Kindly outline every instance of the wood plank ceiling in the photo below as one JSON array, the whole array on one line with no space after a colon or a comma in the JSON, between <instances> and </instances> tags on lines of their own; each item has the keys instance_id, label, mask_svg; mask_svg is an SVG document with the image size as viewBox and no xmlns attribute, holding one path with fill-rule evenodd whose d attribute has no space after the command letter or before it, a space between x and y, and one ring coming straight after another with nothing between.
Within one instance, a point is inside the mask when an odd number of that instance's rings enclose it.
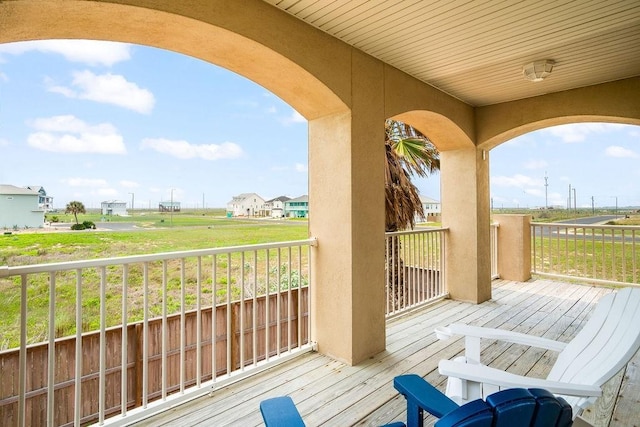
<instances>
[{"instance_id":1,"label":"wood plank ceiling","mask_svg":"<svg viewBox=\"0 0 640 427\"><path fill-rule=\"evenodd\" d=\"M572 1L546 0L530 1L500 0L264 0L269 3L337 38L385 62L474 106L482 106L626 78L640 76L640 0L576 0ZM522 74L523 65L542 58L556 61L553 72L546 80L536 83L525 80Z\"/></svg>"}]
</instances>

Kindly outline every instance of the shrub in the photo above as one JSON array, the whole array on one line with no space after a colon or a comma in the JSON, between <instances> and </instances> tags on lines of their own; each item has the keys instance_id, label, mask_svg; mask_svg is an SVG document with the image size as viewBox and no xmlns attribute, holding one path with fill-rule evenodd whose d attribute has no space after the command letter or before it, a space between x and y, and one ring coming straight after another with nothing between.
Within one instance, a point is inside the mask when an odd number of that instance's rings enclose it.
<instances>
[{"instance_id":1,"label":"shrub","mask_svg":"<svg viewBox=\"0 0 640 427\"><path fill-rule=\"evenodd\" d=\"M84 223L80 223L78 224L73 224L71 227L72 230L84 230L86 229L86 225L85 227Z\"/></svg>"},{"instance_id":2,"label":"shrub","mask_svg":"<svg viewBox=\"0 0 640 427\"><path fill-rule=\"evenodd\" d=\"M83 221L83 223L82 223L85 227L87 229L96 229L95 223L91 221Z\"/></svg>"}]
</instances>

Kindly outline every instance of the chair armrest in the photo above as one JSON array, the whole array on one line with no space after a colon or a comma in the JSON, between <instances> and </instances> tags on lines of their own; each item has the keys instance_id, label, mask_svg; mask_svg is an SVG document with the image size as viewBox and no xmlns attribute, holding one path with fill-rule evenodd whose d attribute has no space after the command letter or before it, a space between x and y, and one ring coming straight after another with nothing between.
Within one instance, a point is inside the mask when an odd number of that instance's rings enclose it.
<instances>
[{"instance_id":1,"label":"chair armrest","mask_svg":"<svg viewBox=\"0 0 640 427\"><path fill-rule=\"evenodd\" d=\"M498 340L542 348L559 352L563 350L567 345L566 343L521 333L505 330L490 328L480 327L463 324L454 323L446 327L439 327L435 328L435 332L438 339L447 339L455 335L461 335L473 337Z\"/></svg>"},{"instance_id":2,"label":"chair armrest","mask_svg":"<svg viewBox=\"0 0 640 427\"><path fill-rule=\"evenodd\" d=\"M438 390L420 376L413 374L409 374L394 377L394 387L408 400L408 407L411 401L421 409L426 411L438 418L458 408L460 406Z\"/></svg>"},{"instance_id":3,"label":"chair armrest","mask_svg":"<svg viewBox=\"0 0 640 427\"><path fill-rule=\"evenodd\" d=\"M264 400L260 404L260 410L266 427L305 427L303 420L294 403L289 396L282 396Z\"/></svg>"},{"instance_id":4,"label":"chair armrest","mask_svg":"<svg viewBox=\"0 0 640 427\"><path fill-rule=\"evenodd\" d=\"M473 382L493 384L502 388L539 388L546 389L555 394L582 397L599 397L603 393L599 386L554 381L517 375L493 368L482 365L462 363L448 360L441 360L439 363L439 372L444 375Z\"/></svg>"}]
</instances>

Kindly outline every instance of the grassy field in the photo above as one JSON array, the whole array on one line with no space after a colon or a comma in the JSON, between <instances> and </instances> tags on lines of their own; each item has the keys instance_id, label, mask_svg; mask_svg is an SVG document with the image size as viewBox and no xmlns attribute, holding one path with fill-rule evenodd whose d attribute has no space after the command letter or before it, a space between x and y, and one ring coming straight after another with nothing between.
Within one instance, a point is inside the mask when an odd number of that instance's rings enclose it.
<instances>
[{"instance_id":1,"label":"grassy field","mask_svg":"<svg viewBox=\"0 0 640 427\"><path fill-rule=\"evenodd\" d=\"M68 225L58 227L65 231L51 232L43 229L23 230L0 236L0 265L16 266L187 250L245 245L306 239L308 235L308 222L264 219L237 219L213 214L175 213L171 224L166 213L109 218L114 221L134 223L137 231L104 231L100 229L101 215L80 215L79 221L91 220L97 224L98 230L71 231ZM167 295L163 296L159 289L162 275L162 263L149 264L150 299L151 315L158 315L162 300L166 297L170 313L180 308L180 270L185 269L188 305L195 301L196 261L190 258L182 266L178 260L168 263L169 276L174 277L169 281ZM0 279L0 350L17 346L19 341L20 279ZM33 343L47 339L49 295L49 276L43 274L30 276L28 288L28 342ZM75 333L76 277L72 271L56 275L56 337L67 336ZM99 326L99 271L89 269L83 272L82 302L84 331L93 330ZM117 268L107 270L107 325L112 326L121 323L122 270ZM133 264L128 273L128 281L130 320L139 320L142 315L143 274L142 265ZM227 298L226 273L221 273L214 287L209 276L205 278L203 292L211 296L215 288L219 302ZM236 264L233 268L234 278L243 267L235 258L219 259L216 263L221 272L225 272L228 263ZM233 278L231 298L236 298L239 290ZM59 219L65 223L74 221L71 216L60 215Z\"/></svg>"},{"instance_id":2,"label":"grassy field","mask_svg":"<svg viewBox=\"0 0 640 427\"><path fill-rule=\"evenodd\" d=\"M70 231L69 226L74 220L72 215L54 214L60 222L52 225L58 232L45 229L21 230L0 236L0 265L16 266L178 251L299 240L309 237L307 221L295 220L252 219L227 218L221 210L198 212L163 213L137 212L133 216L104 218L96 212L78 216L79 221L92 221L97 224L98 230ZM0 350L17 346L19 333L20 285L19 278L0 280ZM30 278L28 290L29 317L29 342L38 342L46 339L49 297L49 279L47 275L35 275ZM70 272L56 278L56 336L66 336L75 333L75 310L76 294L74 273ZM82 303L83 309L83 330L92 330L98 326L100 302L98 291L98 271L84 271L83 276ZM179 278L169 282L168 296L163 297L157 288L162 279L161 265L152 265L149 272L150 281L156 288L150 289L153 311L157 314L156 305L166 297L172 312L179 306L181 287ZM108 271L108 325L119 325L122 288L122 271ZM142 265L131 267L128 279L131 316L129 320L140 319L142 294ZM210 278L206 278L204 292L217 294L217 301L238 297L237 279L231 278L231 295L227 295L227 274L221 273L214 286ZM576 247L566 251L557 251L550 261L559 266L570 264L574 270L593 270L593 264L580 265L573 255L583 253L584 247ZM181 268L186 268L186 280L189 286L187 300L193 302L196 266L189 264L184 267L177 260L168 265L172 277L178 276ZM613 245L609 244L601 248L593 248L596 253L594 262L606 265L612 257ZM109 222L125 222L135 225L135 231L103 231L103 224ZM566 211L543 212L545 218L536 217L534 221L549 221L569 218ZM222 273L227 269L227 262L235 263L233 275L246 268L237 260L218 259L216 264ZM640 225L640 217L636 215L627 219L621 218L617 224ZM552 242L544 238L537 251L551 252ZM532 213L530 210L499 213ZM575 216L587 216L586 212L577 212ZM255 265L264 265L261 258ZM571 259L566 259L565 253L571 254ZM300 274L292 269L291 273Z\"/></svg>"},{"instance_id":3,"label":"grassy field","mask_svg":"<svg viewBox=\"0 0 640 427\"><path fill-rule=\"evenodd\" d=\"M0 237L0 265L14 266L86 259L101 258L215 247L233 246L304 239L308 237L308 222L298 221L263 219L239 219L220 216L186 213L174 214L171 226L168 214L155 214L108 218L114 222L125 222L135 224L136 231L101 231L101 215L79 215L79 221L94 221L99 230L71 231L66 223L74 222L72 215L59 215L59 220L66 225L51 224L60 232L35 229L12 233Z\"/></svg>"}]
</instances>

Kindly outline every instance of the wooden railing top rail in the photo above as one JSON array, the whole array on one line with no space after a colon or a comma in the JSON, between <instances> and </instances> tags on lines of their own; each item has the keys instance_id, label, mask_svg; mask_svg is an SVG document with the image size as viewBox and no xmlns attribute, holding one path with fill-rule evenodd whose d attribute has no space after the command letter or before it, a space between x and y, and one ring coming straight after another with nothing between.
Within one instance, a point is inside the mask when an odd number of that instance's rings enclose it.
<instances>
[{"instance_id":1,"label":"wooden railing top rail","mask_svg":"<svg viewBox=\"0 0 640 427\"><path fill-rule=\"evenodd\" d=\"M567 223L551 223L531 222L531 226L547 226L551 227L574 228L597 229L615 229L636 230L640 230L640 226L620 225L594 224Z\"/></svg>"},{"instance_id":2,"label":"wooden railing top rail","mask_svg":"<svg viewBox=\"0 0 640 427\"><path fill-rule=\"evenodd\" d=\"M449 228L447 227L439 227L435 228L423 228L410 230L406 230L393 232L385 232L385 236L402 235L420 234L427 233L432 233L449 230Z\"/></svg>"}]
</instances>

